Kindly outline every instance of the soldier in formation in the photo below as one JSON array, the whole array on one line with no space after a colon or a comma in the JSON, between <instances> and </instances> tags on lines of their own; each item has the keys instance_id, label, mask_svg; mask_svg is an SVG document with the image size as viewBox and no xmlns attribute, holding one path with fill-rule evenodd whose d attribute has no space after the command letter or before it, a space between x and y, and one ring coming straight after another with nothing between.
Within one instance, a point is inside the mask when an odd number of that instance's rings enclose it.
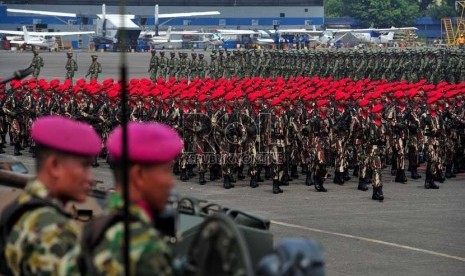
<instances>
[{"instance_id":1,"label":"soldier in formation","mask_svg":"<svg viewBox=\"0 0 465 276\"><path fill-rule=\"evenodd\" d=\"M69 79L72 81L73 78L76 71L78 71L78 67L77 63L73 58L73 53L71 52L67 52L67 56L68 60L67 60L65 68L66 70L66 74L65 79Z\"/></svg>"},{"instance_id":2,"label":"soldier in formation","mask_svg":"<svg viewBox=\"0 0 465 276\"><path fill-rule=\"evenodd\" d=\"M36 49L32 52L34 53L34 57L33 58L30 66L33 70L32 76L36 79L37 79L40 73L42 67L44 67L44 62L42 57L40 56L39 55L39 49Z\"/></svg>"},{"instance_id":3,"label":"soldier in formation","mask_svg":"<svg viewBox=\"0 0 465 276\"><path fill-rule=\"evenodd\" d=\"M97 61L98 56L96 55L91 55L92 61L92 62L85 77L87 78L89 75L91 80L97 80L98 78L99 73L102 73L102 68L101 64Z\"/></svg>"}]
</instances>

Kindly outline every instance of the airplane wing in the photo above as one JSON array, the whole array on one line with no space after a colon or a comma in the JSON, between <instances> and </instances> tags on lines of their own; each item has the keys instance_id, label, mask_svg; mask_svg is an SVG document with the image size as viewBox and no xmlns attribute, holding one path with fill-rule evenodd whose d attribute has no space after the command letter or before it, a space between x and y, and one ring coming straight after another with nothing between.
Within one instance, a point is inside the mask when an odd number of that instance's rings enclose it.
<instances>
[{"instance_id":1,"label":"airplane wing","mask_svg":"<svg viewBox=\"0 0 465 276\"><path fill-rule=\"evenodd\" d=\"M208 11L204 12L193 12L179 13L175 13L159 14L158 17L161 18L170 18L189 17L199 16L216 15L220 15L220 12L218 11Z\"/></svg>"},{"instance_id":2,"label":"airplane wing","mask_svg":"<svg viewBox=\"0 0 465 276\"><path fill-rule=\"evenodd\" d=\"M54 16L69 17L76 17L77 15L73 13L54 12L46 11L29 10L17 9L12 9L8 8L7 11L7 12L18 13L35 14L44 15Z\"/></svg>"},{"instance_id":3,"label":"airplane wing","mask_svg":"<svg viewBox=\"0 0 465 276\"><path fill-rule=\"evenodd\" d=\"M225 29L218 29L216 30L219 34L220 33L223 35L243 35L258 34L258 32L257 31L249 30L243 30Z\"/></svg>"},{"instance_id":4,"label":"airplane wing","mask_svg":"<svg viewBox=\"0 0 465 276\"><path fill-rule=\"evenodd\" d=\"M376 28L356 29L325 29L334 33L353 33L360 32L358 33L369 32L390 32L409 31L416 31L419 29L415 27L404 27L398 28L393 27L389 28Z\"/></svg>"},{"instance_id":5,"label":"airplane wing","mask_svg":"<svg viewBox=\"0 0 465 276\"><path fill-rule=\"evenodd\" d=\"M304 29L279 29L277 32L284 34L305 34L314 35L318 35L323 33L323 31L310 30ZM274 30L269 30L270 33L273 34L277 31Z\"/></svg>"},{"instance_id":6,"label":"airplane wing","mask_svg":"<svg viewBox=\"0 0 465 276\"><path fill-rule=\"evenodd\" d=\"M5 34L18 35L23 36L24 34L24 32L22 31L18 31L4 30L0 30L0 33Z\"/></svg>"},{"instance_id":7,"label":"airplane wing","mask_svg":"<svg viewBox=\"0 0 465 276\"><path fill-rule=\"evenodd\" d=\"M92 31L78 31L72 32L74 31L70 31L68 32L29 32L28 31L29 35L36 36L69 36L83 34L93 34L96 32Z\"/></svg>"}]
</instances>

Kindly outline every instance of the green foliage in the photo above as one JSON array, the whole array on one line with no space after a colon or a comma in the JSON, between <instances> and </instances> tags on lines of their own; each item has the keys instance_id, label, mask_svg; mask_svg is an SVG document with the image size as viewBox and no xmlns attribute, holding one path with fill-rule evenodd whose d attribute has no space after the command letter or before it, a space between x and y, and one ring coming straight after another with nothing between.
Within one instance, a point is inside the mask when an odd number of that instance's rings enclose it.
<instances>
[{"instance_id":1,"label":"green foliage","mask_svg":"<svg viewBox=\"0 0 465 276\"><path fill-rule=\"evenodd\" d=\"M445 1L442 1L441 5L437 5L433 4L428 7L428 10L426 10L426 16L430 16L434 18L439 19L445 17L454 17L459 16L459 14L455 9L455 1L447 0L443 0Z\"/></svg>"},{"instance_id":2,"label":"green foliage","mask_svg":"<svg viewBox=\"0 0 465 276\"><path fill-rule=\"evenodd\" d=\"M415 0L325 0L325 7L328 11L326 16L339 17L349 16L361 20L362 24L367 27L373 25L380 28L383 27L399 26L412 25L419 12L419 3Z\"/></svg>"}]
</instances>

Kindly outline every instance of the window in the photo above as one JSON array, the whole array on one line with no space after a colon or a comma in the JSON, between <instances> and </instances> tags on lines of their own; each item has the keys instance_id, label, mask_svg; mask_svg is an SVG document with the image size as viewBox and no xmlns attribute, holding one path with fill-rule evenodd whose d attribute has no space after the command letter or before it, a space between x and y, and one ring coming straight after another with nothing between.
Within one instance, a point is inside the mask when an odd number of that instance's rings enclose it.
<instances>
[{"instance_id":1,"label":"window","mask_svg":"<svg viewBox=\"0 0 465 276\"><path fill-rule=\"evenodd\" d=\"M279 26L280 24L280 20L273 20L273 26Z\"/></svg>"},{"instance_id":2,"label":"window","mask_svg":"<svg viewBox=\"0 0 465 276\"><path fill-rule=\"evenodd\" d=\"M34 25L38 24L42 24L40 23L42 22L41 19L33 19L33 23Z\"/></svg>"},{"instance_id":3,"label":"window","mask_svg":"<svg viewBox=\"0 0 465 276\"><path fill-rule=\"evenodd\" d=\"M285 13L280 13L280 17L283 18L285 17Z\"/></svg>"},{"instance_id":4,"label":"window","mask_svg":"<svg viewBox=\"0 0 465 276\"><path fill-rule=\"evenodd\" d=\"M68 25L76 25L76 20L69 19L68 21Z\"/></svg>"},{"instance_id":5,"label":"window","mask_svg":"<svg viewBox=\"0 0 465 276\"><path fill-rule=\"evenodd\" d=\"M312 20L305 20L304 23L304 25L308 26L313 25L313 24Z\"/></svg>"},{"instance_id":6,"label":"window","mask_svg":"<svg viewBox=\"0 0 465 276\"><path fill-rule=\"evenodd\" d=\"M186 26L191 25L191 20L183 20L183 25Z\"/></svg>"},{"instance_id":7,"label":"window","mask_svg":"<svg viewBox=\"0 0 465 276\"><path fill-rule=\"evenodd\" d=\"M258 26L259 24L259 20L257 19L252 19L251 21L251 25L254 26Z\"/></svg>"},{"instance_id":8,"label":"window","mask_svg":"<svg viewBox=\"0 0 465 276\"><path fill-rule=\"evenodd\" d=\"M306 13L308 13L308 8L305 8L304 11Z\"/></svg>"},{"instance_id":9,"label":"window","mask_svg":"<svg viewBox=\"0 0 465 276\"><path fill-rule=\"evenodd\" d=\"M222 26L226 26L226 19L220 19L219 21L219 25Z\"/></svg>"}]
</instances>

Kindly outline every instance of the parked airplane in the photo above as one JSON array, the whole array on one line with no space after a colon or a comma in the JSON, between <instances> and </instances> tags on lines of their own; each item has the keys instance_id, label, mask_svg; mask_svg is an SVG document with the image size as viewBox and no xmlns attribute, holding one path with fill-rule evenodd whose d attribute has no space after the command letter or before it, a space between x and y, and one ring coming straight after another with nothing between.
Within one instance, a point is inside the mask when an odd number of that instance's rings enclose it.
<instances>
[{"instance_id":1,"label":"parked airplane","mask_svg":"<svg viewBox=\"0 0 465 276\"><path fill-rule=\"evenodd\" d=\"M106 5L102 4L102 13L96 15L99 19L97 25L96 35L93 36L93 40L96 45L103 44L113 44L121 42L122 36L120 30L124 27L126 30L126 43L133 45L137 44L137 40L141 34L141 28L132 21L135 17L135 15L125 14L126 15L114 14L108 14L106 11ZM154 18L155 16L155 36L158 36L159 18L169 18L190 17L212 15L217 15L221 14L217 11L195 12L175 13L159 14L159 7L157 3L155 6ZM26 10L18 9L7 9L8 12L23 13L46 15L68 17L77 17L77 14L73 13L64 13L45 11ZM165 38L159 40L163 42Z\"/></svg>"},{"instance_id":2,"label":"parked airplane","mask_svg":"<svg viewBox=\"0 0 465 276\"><path fill-rule=\"evenodd\" d=\"M90 31L64 32L29 32L25 26L22 26L23 31L0 30L0 33L7 34L15 35L15 37L6 37L11 39L9 43L14 44L22 45L24 44L38 47L51 48L53 47L56 41L55 36L67 36L83 34L92 34L96 32ZM20 36L24 37L21 41Z\"/></svg>"}]
</instances>

